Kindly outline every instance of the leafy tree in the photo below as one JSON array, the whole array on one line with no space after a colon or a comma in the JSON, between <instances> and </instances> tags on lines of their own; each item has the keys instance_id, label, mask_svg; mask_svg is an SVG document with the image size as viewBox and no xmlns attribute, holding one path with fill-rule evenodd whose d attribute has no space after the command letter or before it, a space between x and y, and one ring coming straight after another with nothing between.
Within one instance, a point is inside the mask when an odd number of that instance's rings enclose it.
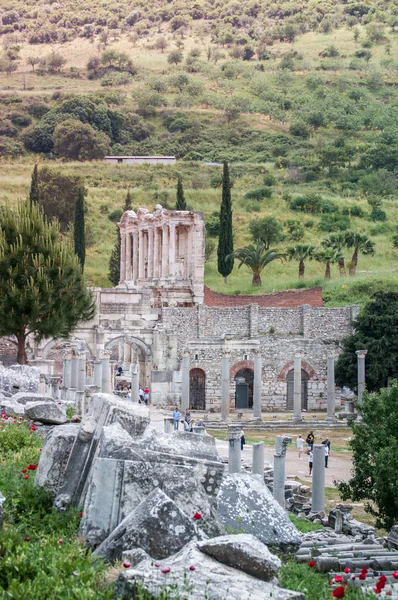
<instances>
[{"instance_id":1,"label":"leafy tree","mask_svg":"<svg viewBox=\"0 0 398 600\"><path fill-rule=\"evenodd\" d=\"M73 119L69 119L60 124L55 128L53 136L54 144L54 149L57 155L72 160L77 160L82 161L87 160L100 159L110 152L110 139L106 134L100 131L96 131L91 125L82 123Z\"/></svg>"},{"instance_id":2,"label":"leafy tree","mask_svg":"<svg viewBox=\"0 0 398 600\"><path fill-rule=\"evenodd\" d=\"M49 223L38 205L30 205L27 200L12 208L8 206L3 207L0 222L0 336L15 336L18 350L17 357L19 363L26 364L26 337L31 334L38 341L50 337L67 337L80 320L87 321L93 318L95 311L95 301L86 287L78 260L70 246L59 234L59 225L55 220Z\"/></svg>"},{"instance_id":3,"label":"leafy tree","mask_svg":"<svg viewBox=\"0 0 398 600\"><path fill-rule=\"evenodd\" d=\"M239 268L243 265L247 266L252 272L252 286L261 286L262 283L261 278L261 273L268 264L275 260L281 260L285 257L274 249L266 249L264 245L258 240L255 246L251 245L237 249L232 256L240 261Z\"/></svg>"},{"instance_id":4,"label":"leafy tree","mask_svg":"<svg viewBox=\"0 0 398 600\"><path fill-rule=\"evenodd\" d=\"M80 187L76 201L75 207L74 228L74 247L75 253L78 257L83 271L84 267L85 261L85 209L84 192Z\"/></svg>"},{"instance_id":5,"label":"leafy tree","mask_svg":"<svg viewBox=\"0 0 398 600\"><path fill-rule=\"evenodd\" d=\"M339 253L340 257L338 261L339 271L342 276L346 274L345 263L345 259L342 253L347 246L347 237L346 233L342 232L336 232L332 233L321 242L321 246L326 249L331 249L335 250Z\"/></svg>"},{"instance_id":6,"label":"leafy tree","mask_svg":"<svg viewBox=\"0 0 398 600\"><path fill-rule=\"evenodd\" d=\"M130 188L128 188L125 200L124 208L124 212L129 211L127 210L132 210L132 196L131 198Z\"/></svg>"},{"instance_id":7,"label":"leafy tree","mask_svg":"<svg viewBox=\"0 0 398 600\"><path fill-rule=\"evenodd\" d=\"M347 248L353 248L354 250L351 261L351 264L349 272L350 275L355 275L358 261L358 254L367 255L374 255L375 251L374 242L365 234L358 232L353 231L349 231L345 233L346 245Z\"/></svg>"},{"instance_id":8,"label":"leafy tree","mask_svg":"<svg viewBox=\"0 0 398 600\"><path fill-rule=\"evenodd\" d=\"M38 172L38 167L36 163L35 165L32 173L31 184L30 193L29 195L30 205L37 204L39 203L40 194L39 193Z\"/></svg>"},{"instance_id":9,"label":"leafy tree","mask_svg":"<svg viewBox=\"0 0 398 600\"><path fill-rule=\"evenodd\" d=\"M396 475L398 470L398 418L396 408L398 404L398 381L394 380L389 388L381 389L379 393L364 394L363 404L357 407L361 417L361 421L351 421L352 435L349 442L353 455L353 464L352 475L348 482L339 481L337 486L343 500L350 499L355 502L365 501L365 511L376 517L376 526L389 529L398 521L398 492ZM381 365L388 355L383 353L380 357ZM395 311L398 307L395 302ZM397 345L394 341L394 350Z\"/></svg>"},{"instance_id":10,"label":"leafy tree","mask_svg":"<svg viewBox=\"0 0 398 600\"><path fill-rule=\"evenodd\" d=\"M331 272L330 265L338 263L341 261L342 256L339 251L332 248L324 248L315 252L314 253L314 257L316 261L325 264L325 279L331 279Z\"/></svg>"},{"instance_id":11,"label":"leafy tree","mask_svg":"<svg viewBox=\"0 0 398 600\"><path fill-rule=\"evenodd\" d=\"M222 193L222 200L220 212L220 222L219 241L217 250L218 264L218 272L224 277L224 281L226 284L228 275L232 272L234 262L233 251L234 251L233 244L232 213L231 188L228 163L224 161L223 168Z\"/></svg>"},{"instance_id":12,"label":"leafy tree","mask_svg":"<svg viewBox=\"0 0 398 600\"><path fill-rule=\"evenodd\" d=\"M177 198L175 210L187 210L187 208L181 177L178 177L177 186Z\"/></svg>"},{"instance_id":13,"label":"leafy tree","mask_svg":"<svg viewBox=\"0 0 398 600\"><path fill-rule=\"evenodd\" d=\"M47 62L47 66L50 73L59 72L63 69L62 68L66 63L67 62L65 58L61 55L57 53L53 52L52 53Z\"/></svg>"},{"instance_id":14,"label":"leafy tree","mask_svg":"<svg viewBox=\"0 0 398 600\"><path fill-rule=\"evenodd\" d=\"M215 241L209 237L205 237L205 262L209 262L213 255L216 247Z\"/></svg>"},{"instance_id":15,"label":"leafy tree","mask_svg":"<svg viewBox=\"0 0 398 600\"><path fill-rule=\"evenodd\" d=\"M288 247L286 253L287 257L290 261L294 260L299 262L299 278L303 278L305 271L305 261L312 260L315 248L313 245L309 244L300 243L293 246Z\"/></svg>"},{"instance_id":16,"label":"leafy tree","mask_svg":"<svg viewBox=\"0 0 398 600\"><path fill-rule=\"evenodd\" d=\"M250 222L249 229L251 235L254 242L260 241L264 246L267 251L272 245L273 245L279 242L283 239L283 232L282 227L278 221L273 217L267 216L260 219L255 219Z\"/></svg>"},{"instance_id":17,"label":"leafy tree","mask_svg":"<svg viewBox=\"0 0 398 600\"><path fill-rule=\"evenodd\" d=\"M156 39L155 45L156 49L162 50L161 51L162 55L167 47L167 41L165 37L162 36Z\"/></svg>"},{"instance_id":18,"label":"leafy tree","mask_svg":"<svg viewBox=\"0 0 398 600\"><path fill-rule=\"evenodd\" d=\"M169 64L176 64L176 65L182 62L183 58L183 53L179 50L174 50L170 52L167 58Z\"/></svg>"},{"instance_id":19,"label":"leafy tree","mask_svg":"<svg viewBox=\"0 0 398 600\"><path fill-rule=\"evenodd\" d=\"M40 59L36 56L35 56L32 55L27 58L27 62L32 68L33 73L35 68L35 67L39 62Z\"/></svg>"},{"instance_id":20,"label":"leafy tree","mask_svg":"<svg viewBox=\"0 0 398 600\"><path fill-rule=\"evenodd\" d=\"M109 279L114 286L118 286L120 279L120 271L121 249L121 240L120 231L118 227L116 232L117 236L116 241L111 254L109 264L109 274L108 272Z\"/></svg>"},{"instance_id":21,"label":"leafy tree","mask_svg":"<svg viewBox=\"0 0 398 600\"><path fill-rule=\"evenodd\" d=\"M371 392L377 391L388 384L389 378L398 378L398 292L376 292L369 303L360 312L354 323L354 333L343 340L342 351L336 364L336 383L340 386L346 385L353 389L357 388L357 357L354 351L361 349L367 349L365 376L367 390Z\"/></svg>"},{"instance_id":22,"label":"leafy tree","mask_svg":"<svg viewBox=\"0 0 398 600\"><path fill-rule=\"evenodd\" d=\"M77 176L67 175L60 171L44 166L38 171L39 197L39 202L43 209L46 216L50 219L56 217L60 224L61 231L65 231L69 223L74 220L75 205L75 201L81 188L86 195L87 191L82 187L82 180Z\"/></svg>"}]
</instances>

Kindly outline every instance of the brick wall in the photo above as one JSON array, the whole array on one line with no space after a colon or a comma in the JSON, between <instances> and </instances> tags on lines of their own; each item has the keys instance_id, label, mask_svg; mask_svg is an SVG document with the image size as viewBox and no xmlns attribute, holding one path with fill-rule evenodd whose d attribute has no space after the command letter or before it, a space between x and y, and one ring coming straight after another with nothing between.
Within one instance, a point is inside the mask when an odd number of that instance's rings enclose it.
<instances>
[{"instance_id":1,"label":"brick wall","mask_svg":"<svg viewBox=\"0 0 398 600\"><path fill-rule=\"evenodd\" d=\"M309 289L286 290L287 291L270 294L254 296L248 295L228 295L219 293L209 289L207 286L204 286L204 304L208 306L217 307L240 307L255 303L262 307L282 307L287 308L298 307L306 304L313 307L323 307L322 291L322 287L316 287Z\"/></svg>"}]
</instances>

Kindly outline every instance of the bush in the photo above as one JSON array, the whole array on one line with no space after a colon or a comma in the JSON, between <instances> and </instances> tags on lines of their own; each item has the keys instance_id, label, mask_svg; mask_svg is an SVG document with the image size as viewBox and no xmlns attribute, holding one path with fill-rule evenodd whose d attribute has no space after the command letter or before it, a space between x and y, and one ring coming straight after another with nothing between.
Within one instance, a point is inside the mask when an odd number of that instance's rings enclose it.
<instances>
[{"instance_id":1,"label":"bush","mask_svg":"<svg viewBox=\"0 0 398 600\"><path fill-rule=\"evenodd\" d=\"M344 207L342 211L343 216L344 215L350 215L355 217L359 217L361 218L365 216L365 214L363 210L360 206L354 205L355 206L348 207Z\"/></svg>"},{"instance_id":2,"label":"bush","mask_svg":"<svg viewBox=\"0 0 398 600\"><path fill-rule=\"evenodd\" d=\"M220 225L220 220L218 216L212 216L206 221L205 226L207 234L211 237L216 237L219 235Z\"/></svg>"},{"instance_id":3,"label":"bush","mask_svg":"<svg viewBox=\"0 0 398 600\"><path fill-rule=\"evenodd\" d=\"M265 198L270 198L272 195L272 190L268 187L263 187L265 188L261 188L253 190L248 191L245 195L245 198L255 200L261 200Z\"/></svg>"},{"instance_id":4,"label":"bush","mask_svg":"<svg viewBox=\"0 0 398 600\"><path fill-rule=\"evenodd\" d=\"M22 127L26 127L30 125L32 121L31 117L28 115L21 113L12 113L11 116L11 120L14 125Z\"/></svg>"},{"instance_id":5,"label":"bush","mask_svg":"<svg viewBox=\"0 0 398 600\"><path fill-rule=\"evenodd\" d=\"M335 214L322 215L319 225L319 229L324 232L331 233L329 232L344 231L351 228L349 216L343 215Z\"/></svg>"},{"instance_id":6,"label":"bush","mask_svg":"<svg viewBox=\"0 0 398 600\"><path fill-rule=\"evenodd\" d=\"M123 214L123 210L119 209L117 209L113 211L108 215L108 219L113 222L119 222Z\"/></svg>"},{"instance_id":7,"label":"bush","mask_svg":"<svg viewBox=\"0 0 398 600\"><path fill-rule=\"evenodd\" d=\"M274 175L270 173L269 173L264 176L263 181L264 186L268 186L270 187L276 184L276 179Z\"/></svg>"},{"instance_id":8,"label":"bush","mask_svg":"<svg viewBox=\"0 0 398 600\"><path fill-rule=\"evenodd\" d=\"M292 123L289 130L291 134L291 135L304 139L308 139L310 136L311 132L311 128L303 121L297 121L293 123Z\"/></svg>"},{"instance_id":9,"label":"bush","mask_svg":"<svg viewBox=\"0 0 398 600\"><path fill-rule=\"evenodd\" d=\"M378 208L371 211L370 218L372 221L382 221L382 222L387 220L387 215L385 211L381 209Z\"/></svg>"},{"instance_id":10,"label":"bush","mask_svg":"<svg viewBox=\"0 0 398 600\"><path fill-rule=\"evenodd\" d=\"M321 212L321 204L323 200L321 195L316 193L310 193L303 196L298 196L290 201L290 206L291 210L300 211L312 214L316 214Z\"/></svg>"},{"instance_id":11,"label":"bush","mask_svg":"<svg viewBox=\"0 0 398 600\"><path fill-rule=\"evenodd\" d=\"M254 200L252 200L247 203L245 207L247 212L259 212L262 210L262 206L261 202Z\"/></svg>"},{"instance_id":12,"label":"bush","mask_svg":"<svg viewBox=\"0 0 398 600\"><path fill-rule=\"evenodd\" d=\"M37 102L32 104L28 106L28 113L34 117L34 118L41 119L46 113L50 111L50 107L46 104L41 102Z\"/></svg>"}]
</instances>

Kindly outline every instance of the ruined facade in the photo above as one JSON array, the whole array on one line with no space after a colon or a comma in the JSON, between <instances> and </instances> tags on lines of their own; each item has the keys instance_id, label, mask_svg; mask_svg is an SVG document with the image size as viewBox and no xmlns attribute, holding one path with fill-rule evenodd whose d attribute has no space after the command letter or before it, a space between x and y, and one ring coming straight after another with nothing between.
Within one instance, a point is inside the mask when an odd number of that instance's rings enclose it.
<instances>
[{"instance_id":1,"label":"ruined facade","mask_svg":"<svg viewBox=\"0 0 398 600\"><path fill-rule=\"evenodd\" d=\"M278 294L270 295L268 303L253 297L251 303L245 298L244 306L239 306L239 296L230 298L231 306L209 306L204 303L204 220L202 212L165 210L158 204L153 214L145 209L125 212L119 224L121 235L121 283L114 289L94 288L98 313L92 322L81 324L70 343L87 352L88 360L99 359L108 351L115 364L122 366L127 378L131 365L138 364L140 385L150 387L152 403L164 405L178 403L181 398L181 366L183 355L189 356L190 378L190 404L193 409L219 410L221 398L221 355L227 353L229 358L231 391L229 405L241 407L236 396L236 384L244 386L247 407L252 407L254 356L259 351L262 359L262 410L273 410L291 408L293 395L293 362L296 351L302 353L302 401L304 411L325 408L327 356L338 353L341 340L352 331L353 322L358 312L358 307L329 308L321 307L319 287L313 291L303 290L304 304L300 299L300 290L284 293L288 307L278 307ZM34 349L34 358L38 364L57 358L66 340L51 340ZM61 362L55 363L55 370L60 370ZM90 371L86 380L90 384Z\"/></svg>"}]
</instances>

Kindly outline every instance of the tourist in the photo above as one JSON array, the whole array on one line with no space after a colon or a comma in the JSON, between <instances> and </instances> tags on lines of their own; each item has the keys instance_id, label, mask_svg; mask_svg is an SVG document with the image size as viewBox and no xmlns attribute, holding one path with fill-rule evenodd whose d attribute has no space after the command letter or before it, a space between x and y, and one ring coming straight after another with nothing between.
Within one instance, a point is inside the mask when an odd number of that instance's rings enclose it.
<instances>
[{"instance_id":1,"label":"tourist","mask_svg":"<svg viewBox=\"0 0 398 600\"><path fill-rule=\"evenodd\" d=\"M148 387L147 386L144 390L144 401L146 405L148 405L149 399L150 391Z\"/></svg>"},{"instance_id":2,"label":"tourist","mask_svg":"<svg viewBox=\"0 0 398 600\"><path fill-rule=\"evenodd\" d=\"M327 438L326 437L324 441L322 441L322 444L328 447L330 453L331 444L330 440Z\"/></svg>"},{"instance_id":3,"label":"tourist","mask_svg":"<svg viewBox=\"0 0 398 600\"><path fill-rule=\"evenodd\" d=\"M329 451L329 448L327 444L325 444L325 468L328 468Z\"/></svg>"},{"instance_id":4,"label":"tourist","mask_svg":"<svg viewBox=\"0 0 398 600\"><path fill-rule=\"evenodd\" d=\"M189 423L185 420L183 421L184 431L186 432L190 432L191 430L191 428L190 423Z\"/></svg>"},{"instance_id":5,"label":"tourist","mask_svg":"<svg viewBox=\"0 0 398 600\"><path fill-rule=\"evenodd\" d=\"M184 419L188 424L189 426L191 419L191 414L189 408L186 408L185 413Z\"/></svg>"},{"instance_id":6,"label":"tourist","mask_svg":"<svg viewBox=\"0 0 398 600\"><path fill-rule=\"evenodd\" d=\"M240 434L241 447L241 451L242 451L245 444L246 444L245 439L244 431L245 430L241 429Z\"/></svg>"},{"instance_id":7,"label":"tourist","mask_svg":"<svg viewBox=\"0 0 398 600\"><path fill-rule=\"evenodd\" d=\"M298 457L301 461L302 460L301 455L303 451L304 447L304 439L303 439L301 434L300 434L297 439L297 443Z\"/></svg>"},{"instance_id":8,"label":"tourist","mask_svg":"<svg viewBox=\"0 0 398 600\"><path fill-rule=\"evenodd\" d=\"M312 450L315 438L314 435L313 431L309 431L311 432L307 435L306 442L307 444L309 449Z\"/></svg>"},{"instance_id":9,"label":"tourist","mask_svg":"<svg viewBox=\"0 0 398 600\"><path fill-rule=\"evenodd\" d=\"M181 414L177 406L176 406L174 411L173 414L174 426L174 430L178 430L179 428L179 423L181 416Z\"/></svg>"},{"instance_id":10,"label":"tourist","mask_svg":"<svg viewBox=\"0 0 398 600\"><path fill-rule=\"evenodd\" d=\"M308 451L309 459L309 475L310 477L312 473L313 463L313 453L312 449Z\"/></svg>"},{"instance_id":11,"label":"tourist","mask_svg":"<svg viewBox=\"0 0 398 600\"><path fill-rule=\"evenodd\" d=\"M198 423L197 427L201 427L205 428L205 423L204 425L203 419L200 419Z\"/></svg>"},{"instance_id":12,"label":"tourist","mask_svg":"<svg viewBox=\"0 0 398 600\"><path fill-rule=\"evenodd\" d=\"M118 366L117 369L116 375L119 376L121 375L123 371L122 366Z\"/></svg>"},{"instance_id":13,"label":"tourist","mask_svg":"<svg viewBox=\"0 0 398 600\"><path fill-rule=\"evenodd\" d=\"M144 401L144 392L142 388L140 386L139 391L139 403L143 403Z\"/></svg>"},{"instance_id":14,"label":"tourist","mask_svg":"<svg viewBox=\"0 0 398 600\"><path fill-rule=\"evenodd\" d=\"M129 388L126 395L126 400L131 400L131 391Z\"/></svg>"}]
</instances>

